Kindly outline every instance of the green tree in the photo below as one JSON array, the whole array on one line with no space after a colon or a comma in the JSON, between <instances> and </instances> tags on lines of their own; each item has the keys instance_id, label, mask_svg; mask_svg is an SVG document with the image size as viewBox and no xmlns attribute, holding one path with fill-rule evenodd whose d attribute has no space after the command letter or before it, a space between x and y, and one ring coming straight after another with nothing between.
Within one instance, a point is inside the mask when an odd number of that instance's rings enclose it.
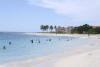
<instances>
[{"instance_id":1,"label":"green tree","mask_svg":"<svg viewBox=\"0 0 100 67\"><path fill-rule=\"evenodd\" d=\"M55 31L57 34L57 29L56 31L57 27L58 26L54 26Z\"/></svg>"},{"instance_id":2,"label":"green tree","mask_svg":"<svg viewBox=\"0 0 100 67\"><path fill-rule=\"evenodd\" d=\"M44 25L41 25L40 28L43 32L44 30Z\"/></svg>"},{"instance_id":3,"label":"green tree","mask_svg":"<svg viewBox=\"0 0 100 67\"><path fill-rule=\"evenodd\" d=\"M92 27L90 25L86 24L81 26L75 27L72 31L72 33L76 33L83 34L88 34L90 29L92 29Z\"/></svg>"},{"instance_id":4,"label":"green tree","mask_svg":"<svg viewBox=\"0 0 100 67\"><path fill-rule=\"evenodd\" d=\"M53 29L53 26L51 24L50 27L51 33Z\"/></svg>"},{"instance_id":5,"label":"green tree","mask_svg":"<svg viewBox=\"0 0 100 67\"><path fill-rule=\"evenodd\" d=\"M47 32L49 28L49 27L47 24L46 27L45 25Z\"/></svg>"},{"instance_id":6,"label":"green tree","mask_svg":"<svg viewBox=\"0 0 100 67\"><path fill-rule=\"evenodd\" d=\"M92 27L90 25L86 24L84 25L83 26L83 33L88 33L91 28L92 30Z\"/></svg>"},{"instance_id":7,"label":"green tree","mask_svg":"<svg viewBox=\"0 0 100 67\"><path fill-rule=\"evenodd\" d=\"M48 30L47 29L47 28L44 24L44 31Z\"/></svg>"},{"instance_id":8,"label":"green tree","mask_svg":"<svg viewBox=\"0 0 100 67\"><path fill-rule=\"evenodd\" d=\"M57 27L58 26L54 26L55 30Z\"/></svg>"}]
</instances>

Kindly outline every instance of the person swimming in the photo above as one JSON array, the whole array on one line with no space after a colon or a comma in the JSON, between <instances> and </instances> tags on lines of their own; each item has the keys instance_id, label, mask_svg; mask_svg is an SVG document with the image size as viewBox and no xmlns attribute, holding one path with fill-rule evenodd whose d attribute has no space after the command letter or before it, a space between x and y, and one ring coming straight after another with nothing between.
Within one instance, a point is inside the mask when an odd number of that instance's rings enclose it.
<instances>
[{"instance_id":1,"label":"person swimming","mask_svg":"<svg viewBox=\"0 0 100 67\"><path fill-rule=\"evenodd\" d=\"M38 40L38 43L40 43L40 40Z\"/></svg>"},{"instance_id":2,"label":"person swimming","mask_svg":"<svg viewBox=\"0 0 100 67\"><path fill-rule=\"evenodd\" d=\"M50 42L52 39L49 39Z\"/></svg>"},{"instance_id":3,"label":"person swimming","mask_svg":"<svg viewBox=\"0 0 100 67\"><path fill-rule=\"evenodd\" d=\"M68 38L67 41L70 41Z\"/></svg>"},{"instance_id":4,"label":"person swimming","mask_svg":"<svg viewBox=\"0 0 100 67\"><path fill-rule=\"evenodd\" d=\"M32 41L31 39L31 43L34 43L33 39Z\"/></svg>"},{"instance_id":5,"label":"person swimming","mask_svg":"<svg viewBox=\"0 0 100 67\"><path fill-rule=\"evenodd\" d=\"M3 45L3 49L6 49L5 45L4 47Z\"/></svg>"},{"instance_id":6,"label":"person swimming","mask_svg":"<svg viewBox=\"0 0 100 67\"><path fill-rule=\"evenodd\" d=\"M10 45L13 43L9 42L9 46Z\"/></svg>"}]
</instances>

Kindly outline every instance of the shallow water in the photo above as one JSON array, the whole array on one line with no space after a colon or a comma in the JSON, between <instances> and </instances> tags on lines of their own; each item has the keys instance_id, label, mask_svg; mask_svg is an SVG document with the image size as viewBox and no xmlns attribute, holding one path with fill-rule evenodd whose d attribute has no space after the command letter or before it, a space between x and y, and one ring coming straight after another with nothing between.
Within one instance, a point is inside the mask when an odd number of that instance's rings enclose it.
<instances>
[{"instance_id":1,"label":"shallow water","mask_svg":"<svg viewBox=\"0 0 100 67\"><path fill-rule=\"evenodd\" d=\"M86 38L73 37L57 36L37 36L27 35L23 33L0 33L0 64L9 62L14 61L25 59L30 58L34 58L38 57L45 56L53 54L57 54L59 53L66 52L69 47L74 47L80 45L84 45L84 43L88 43L89 42L88 40L90 39ZM31 41L32 39L34 42L33 44ZM51 39L51 41L48 41L48 39ZM38 40L40 40L40 43L38 43ZM9 42L11 42L11 45L9 45ZM5 46L5 49L2 48Z\"/></svg>"}]
</instances>

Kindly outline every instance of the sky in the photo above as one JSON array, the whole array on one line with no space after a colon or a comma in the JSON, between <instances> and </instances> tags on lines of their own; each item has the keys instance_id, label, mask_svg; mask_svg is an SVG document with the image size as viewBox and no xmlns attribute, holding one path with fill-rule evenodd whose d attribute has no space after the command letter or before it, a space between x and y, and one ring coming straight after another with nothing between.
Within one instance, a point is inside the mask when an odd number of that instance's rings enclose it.
<instances>
[{"instance_id":1,"label":"sky","mask_svg":"<svg viewBox=\"0 0 100 67\"><path fill-rule=\"evenodd\" d=\"M76 26L85 24L96 25L100 25L100 0L0 0L0 32L36 32L40 31L40 25L50 25L63 26L67 27L65 26L71 26L69 25Z\"/></svg>"}]
</instances>

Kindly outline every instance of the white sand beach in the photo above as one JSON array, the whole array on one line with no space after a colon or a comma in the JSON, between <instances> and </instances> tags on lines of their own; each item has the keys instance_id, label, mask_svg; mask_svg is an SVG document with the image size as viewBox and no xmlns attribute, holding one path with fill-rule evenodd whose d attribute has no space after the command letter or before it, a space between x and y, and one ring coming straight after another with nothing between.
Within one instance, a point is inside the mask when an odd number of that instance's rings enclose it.
<instances>
[{"instance_id":1,"label":"white sand beach","mask_svg":"<svg viewBox=\"0 0 100 67\"><path fill-rule=\"evenodd\" d=\"M44 36L66 36L79 37L88 37L88 34L61 34L49 33L25 33L23 34L31 35ZM100 34L90 34L89 38L90 37L100 38Z\"/></svg>"},{"instance_id":2,"label":"white sand beach","mask_svg":"<svg viewBox=\"0 0 100 67\"><path fill-rule=\"evenodd\" d=\"M54 64L54 67L68 67L66 66L71 67L100 67L100 50L95 50L93 51L84 53L75 55L72 56L67 58L63 58L58 61Z\"/></svg>"},{"instance_id":3,"label":"white sand beach","mask_svg":"<svg viewBox=\"0 0 100 67\"><path fill-rule=\"evenodd\" d=\"M67 54L66 52L58 55L52 55L38 58L34 59L28 59L26 60L13 62L5 64L0 65L0 67L100 67L100 40L98 36L100 36L98 35L96 36L92 36L93 40L90 44L84 43L87 45L82 45L77 47L73 49L74 48L69 48ZM39 33L38 35L40 35Z\"/></svg>"}]
</instances>

